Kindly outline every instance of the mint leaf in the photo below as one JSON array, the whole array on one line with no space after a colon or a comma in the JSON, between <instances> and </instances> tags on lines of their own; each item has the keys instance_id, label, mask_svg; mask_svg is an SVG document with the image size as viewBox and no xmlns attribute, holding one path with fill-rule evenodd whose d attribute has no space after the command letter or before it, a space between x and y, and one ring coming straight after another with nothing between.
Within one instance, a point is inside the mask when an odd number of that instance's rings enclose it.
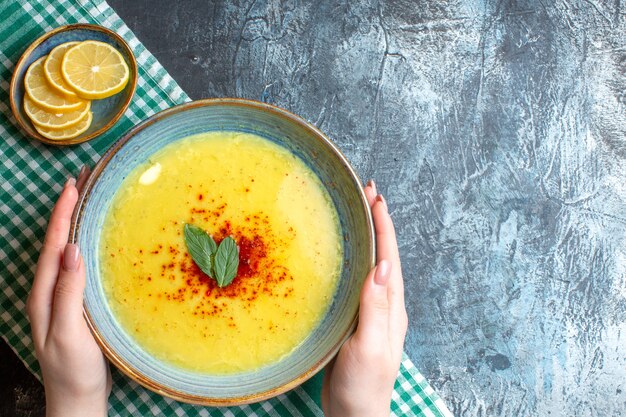
<instances>
[{"instance_id":1,"label":"mint leaf","mask_svg":"<svg viewBox=\"0 0 626 417\"><path fill-rule=\"evenodd\" d=\"M185 224L184 229L184 236L186 245L193 260L200 269L207 275L217 281L219 287L223 287L229 285L233 280L237 274L239 262L239 249L234 239L230 236L222 240L218 248L213 238L200 228L191 224Z\"/></svg>"},{"instance_id":2,"label":"mint leaf","mask_svg":"<svg viewBox=\"0 0 626 417\"><path fill-rule=\"evenodd\" d=\"M184 231L185 242L191 256L198 267L206 274L210 277L215 278L215 277L212 271L212 259L217 250L217 246L213 238L200 228L194 225L189 224L185 224Z\"/></svg>"},{"instance_id":3,"label":"mint leaf","mask_svg":"<svg viewBox=\"0 0 626 417\"><path fill-rule=\"evenodd\" d=\"M234 239L229 236L222 240L215 255L214 262L215 279L217 280L219 287L223 287L231 283L236 276L239 262L239 250Z\"/></svg>"}]
</instances>

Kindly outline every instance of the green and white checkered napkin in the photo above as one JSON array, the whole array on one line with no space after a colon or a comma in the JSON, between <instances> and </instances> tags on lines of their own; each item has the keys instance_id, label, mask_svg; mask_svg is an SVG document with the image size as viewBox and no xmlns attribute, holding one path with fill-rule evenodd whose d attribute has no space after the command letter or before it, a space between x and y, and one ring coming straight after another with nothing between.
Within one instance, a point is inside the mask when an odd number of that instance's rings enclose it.
<instances>
[{"instance_id":1,"label":"green and white checkered napkin","mask_svg":"<svg viewBox=\"0 0 626 417\"><path fill-rule=\"evenodd\" d=\"M30 288L36 262L51 209L68 175L75 174L83 164L93 165L111 144L127 130L154 113L190 99L139 41L104 0L57 1L0 0L1 19L0 26L0 170L1 177L0 238L0 333L31 371L40 377L25 313L25 301ZM84 144L68 148L46 146L29 139L18 129L9 106L9 86L13 68L26 47L45 32L59 26L79 22L98 24L118 32L128 43L137 58L139 70L137 90L129 109L115 127L99 138ZM113 369L113 390L110 400L109 415L248 416L322 416L319 404L321 384L320 374L300 387L268 401L240 407L210 408L184 404L161 396L143 388ZM405 355L394 391L391 415L448 416L452 415L424 378Z\"/></svg>"}]
</instances>

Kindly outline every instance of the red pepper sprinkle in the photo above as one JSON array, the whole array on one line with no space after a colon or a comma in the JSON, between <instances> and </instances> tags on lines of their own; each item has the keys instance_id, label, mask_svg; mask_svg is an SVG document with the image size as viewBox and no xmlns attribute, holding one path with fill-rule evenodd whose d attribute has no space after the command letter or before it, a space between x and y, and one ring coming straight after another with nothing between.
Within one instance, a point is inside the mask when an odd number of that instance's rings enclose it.
<instances>
[{"instance_id":1,"label":"red pepper sprinkle","mask_svg":"<svg viewBox=\"0 0 626 417\"><path fill-rule=\"evenodd\" d=\"M235 299L244 300L246 308L253 308L254 301L262 295L285 299L293 294L293 287L284 283L294 280L288 269L276 263L270 254L283 243L271 230L268 217L260 212L245 217L245 223L240 226L234 225L230 220L222 219L226 205L203 203L215 207L189 207L189 222L194 223L194 215L203 214L203 219L209 224L214 224L216 232L213 237L218 245L226 236L232 236L239 246L239 265L236 277L227 287L219 288L216 281L205 274L193 261L183 242L179 244L158 244L155 250L139 250L140 256L151 256L163 253L164 258L159 274L146 276L147 281L177 281L176 273L183 277L179 288L154 294L158 298L163 298L171 302L185 303L193 300L189 305L194 307L193 315L202 317L222 315L227 305L224 299ZM179 222L173 220L170 227L180 228ZM202 194L198 194L198 201L207 201ZM235 320L231 318L232 326L235 326Z\"/></svg>"}]
</instances>

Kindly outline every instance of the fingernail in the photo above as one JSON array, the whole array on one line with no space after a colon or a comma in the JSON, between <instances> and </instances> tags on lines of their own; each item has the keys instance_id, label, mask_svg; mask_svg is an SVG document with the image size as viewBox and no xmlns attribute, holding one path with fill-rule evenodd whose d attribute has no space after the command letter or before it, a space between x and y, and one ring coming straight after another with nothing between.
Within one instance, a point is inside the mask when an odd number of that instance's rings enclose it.
<instances>
[{"instance_id":1,"label":"fingernail","mask_svg":"<svg viewBox=\"0 0 626 417\"><path fill-rule=\"evenodd\" d=\"M381 195L383 194L379 194L376 196L376 200L384 204L385 210L388 210L388 207L385 198Z\"/></svg>"},{"instance_id":2,"label":"fingernail","mask_svg":"<svg viewBox=\"0 0 626 417\"><path fill-rule=\"evenodd\" d=\"M76 180L72 177L69 177L66 182L64 186L64 188L66 188L70 186L74 186L76 184Z\"/></svg>"},{"instance_id":3,"label":"fingernail","mask_svg":"<svg viewBox=\"0 0 626 417\"><path fill-rule=\"evenodd\" d=\"M79 265L79 249L77 245L73 244L67 244L64 249L63 264L64 270L72 272L77 270Z\"/></svg>"},{"instance_id":4,"label":"fingernail","mask_svg":"<svg viewBox=\"0 0 626 417\"><path fill-rule=\"evenodd\" d=\"M370 179L367 184L373 191L375 195L377 191L376 189L376 185L373 179Z\"/></svg>"},{"instance_id":5,"label":"fingernail","mask_svg":"<svg viewBox=\"0 0 626 417\"><path fill-rule=\"evenodd\" d=\"M79 173L77 177L78 181L80 181L85 174L87 170L86 164L85 166L84 164L81 168Z\"/></svg>"},{"instance_id":6,"label":"fingernail","mask_svg":"<svg viewBox=\"0 0 626 417\"><path fill-rule=\"evenodd\" d=\"M390 272L390 265L389 261L385 260L381 260L378 264L374 276L374 282L378 285L383 286L387 284L389 278Z\"/></svg>"}]
</instances>

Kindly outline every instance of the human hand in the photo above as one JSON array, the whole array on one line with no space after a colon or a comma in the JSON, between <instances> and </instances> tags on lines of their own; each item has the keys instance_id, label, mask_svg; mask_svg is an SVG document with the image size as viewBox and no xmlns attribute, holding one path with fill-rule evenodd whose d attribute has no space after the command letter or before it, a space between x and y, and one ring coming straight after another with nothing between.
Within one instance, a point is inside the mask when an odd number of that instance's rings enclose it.
<instances>
[{"instance_id":1,"label":"human hand","mask_svg":"<svg viewBox=\"0 0 626 417\"><path fill-rule=\"evenodd\" d=\"M72 213L78 198L78 194L89 174L89 169L83 166L77 180L69 178L52 212L43 246L39 258L32 288L27 303L27 312L31 326L36 355L41 366L46 398L46 412L48 417L59 416L70 417L107 416L107 400L111 390L111 377L108 365L99 347L95 341L83 317L83 293L85 286L85 268L77 245L67 244Z\"/></svg>"},{"instance_id":2,"label":"human hand","mask_svg":"<svg viewBox=\"0 0 626 417\"><path fill-rule=\"evenodd\" d=\"M372 212L376 234L377 256L377 265L368 275L361 290L359 318L357 329L341 348L336 358L326 367L322 391L322 406L326 417L389 417L392 391L399 370L408 322L404 301L404 287L399 255L394 227L388 212L387 204L381 194L377 195L374 182L370 181L364 190Z\"/></svg>"}]
</instances>

